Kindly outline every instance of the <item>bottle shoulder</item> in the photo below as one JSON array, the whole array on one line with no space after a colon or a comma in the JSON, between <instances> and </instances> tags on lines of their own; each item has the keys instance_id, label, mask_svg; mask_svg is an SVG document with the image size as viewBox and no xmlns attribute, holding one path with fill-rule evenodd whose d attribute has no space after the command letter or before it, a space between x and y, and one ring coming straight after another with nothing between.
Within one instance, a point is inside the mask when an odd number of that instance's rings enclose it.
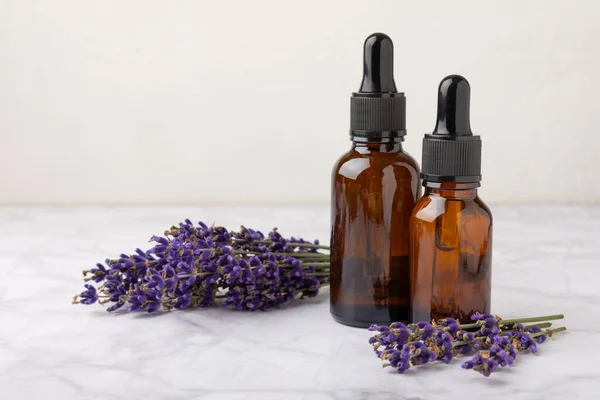
<instances>
[{"instance_id":1,"label":"bottle shoulder","mask_svg":"<svg viewBox=\"0 0 600 400\"><path fill-rule=\"evenodd\" d=\"M378 171L383 170L391 166L395 169L404 169L412 175L418 177L420 170L417 162L412 156L407 153L402 151L398 152L375 152L377 151L363 152L358 151L353 148L340 156L334 165L333 172L334 177L338 175L354 177L355 178L362 173L368 171Z\"/></svg>"},{"instance_id":2,"label":"bottle shoulder","mask_svg":"<svg viewBox=\"0 0 600 400\"><path fill-rule=\"evenodd\" d=\"M478 196L474 199L474 202L478 207L482 214L483 214L487 215L490 220L490 224L491 223L493 219L491 210L490 209L484 201Z\"/></svg>"},{"instance_id":3,"label":"bottle shoulder","mask_svg":"<svg viewBox=\"0 0 600 400\"><path fill-rule=\"evenodd\" d=\"M447 205L448 202L452 202L459 203L459 207L452 207L453 211L465 217L474 217L479 220L486 221L491 226L493 222L492 213L488 206L484 203L482 199L477 196L470 199L445 198L441 196L433 194L425 194L417 201L411 215L411 220L415 221L434 222L437 218L448 214L450 209Z\"/></svg>"}]
</instances>

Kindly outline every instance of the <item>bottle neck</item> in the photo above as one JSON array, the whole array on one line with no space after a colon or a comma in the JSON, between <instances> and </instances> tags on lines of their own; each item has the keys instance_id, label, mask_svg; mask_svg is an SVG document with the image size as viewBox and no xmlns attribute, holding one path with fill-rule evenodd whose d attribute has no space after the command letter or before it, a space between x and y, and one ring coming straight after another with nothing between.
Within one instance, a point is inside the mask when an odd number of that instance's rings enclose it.
<instances>
[{"instance_id":1,"label":"bottle neck","mask_svg":"<svg viewBox=\"0 0 600 400\"><path fill-rule=\"evenodd\" d=\"M437 195L445 198L468 199L473 199L477 197L477 188L480 187L480 182L470 182L466 183L450 182L439 182L423 181L423 185L425 188L425 195Z\"/></svg>"},{"instance_id":2,"label":"bottle neck","mask_svg":"<svg viewBox=\"0 0 600 400\"><path fill-rule=\"evenodd\" d=\"M402 152L402 145L403 137L396 137L392 138L388 137L372 137L368 138L355 136L351 135L351 139L353 143L352 148L359 152L373 152L371 151L386 153L395 153Z\"/></svg>"}]
</instances>

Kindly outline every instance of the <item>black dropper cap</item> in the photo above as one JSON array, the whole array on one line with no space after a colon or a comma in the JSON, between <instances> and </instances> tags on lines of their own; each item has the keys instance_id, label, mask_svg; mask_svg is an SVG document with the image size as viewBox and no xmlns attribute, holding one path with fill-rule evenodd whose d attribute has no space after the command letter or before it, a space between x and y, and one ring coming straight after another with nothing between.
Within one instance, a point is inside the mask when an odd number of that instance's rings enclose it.
<instances>
[{"instance_id":1,"label":"black dropper cap","mask_svg":"<svg viewBox=\"0 0 600 400\"><path fill-rule=\"evenodd\" d=\"M459 75L450 75L443 79L439 85L438 98L437 122L433 133L424 135L423 144L422 167L422 177L424 181L437 182L479 182L481 178L481 141L479 136L474 136L470 127L469 109L470 105L470 86L467 80Z\"/></svg>"},{"instance_id":2,"label":"black dropper cap","mask_svg":"<svg viewBox=\"0 0 600 400\"><path fill-rule=\"evenodd\" d=\"M398 93L394 80L393 65L394 57L392 40L386 35L382 33L374 33L367 38L364 43L364 64L363 79L359 91L351 96L351 124L350 135L368 138L387 137L402 137L406 134L405 123L405 98L404 93Z\"/></svg>"}]
</instances>

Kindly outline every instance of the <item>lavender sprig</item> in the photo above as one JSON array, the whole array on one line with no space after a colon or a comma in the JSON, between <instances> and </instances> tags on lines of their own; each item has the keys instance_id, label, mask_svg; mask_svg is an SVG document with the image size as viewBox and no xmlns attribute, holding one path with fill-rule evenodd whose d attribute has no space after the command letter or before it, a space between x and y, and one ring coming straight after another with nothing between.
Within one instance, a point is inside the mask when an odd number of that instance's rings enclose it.
<instances>
[{"instance_id":1,"label":"lavender sprig","mask_svg":"<svg viewBox=\"0 0 600 400\"><path fill-rule=\"evenodd\" d=\"M266 239L261 232L242 227L239 232L230 232L222 227L208 226L200 221L196 226L189 219L166 231L164 236L152 236L154 246L145 252L139 249L132 255L124 254L84 272L84 280L98 283L97 288L87 283L85 291L74 297L73 303L92 304L96 302L108 305L107 311L115 311L123 306L126 310L153 312L160 310L182 309L192 307L206 307L215 303L217 298L224 298L224 306L238 310L267 310L274 307L279 307L294 299L317 296L320 288L329 283L329 255L317 251L327 247L298 238L285 239L275 228Z\"/></svg>"},{"instance_id":2,"label":"lavender sprig","mask_svg":"<svg viewBox=\"0 0 600 400\"><path fill-rule=\"evenodd\" d=\"M472 318L478 322L471 324L461 324L456 320L448 318L430 323L424 321L407 325L397 322L389 326L373 325L368 329L377 332L369 340L377 356L386 362L385 366L392 366L401 374L412 365L420 365L436 360L448 363L456 356L476 353L472 358L461 365L465 369L472 369L487 377L502 367L513 365L518 352L529 352L536 353L538 344L542 343L554 333L566 330L566 328L546 329L551 323L543 322L525 326L520 322L542 322L546 317L540 317L505 320L493 315L476 313ZM547 317L552 320L563 318L561 314ZM476 332L467 330L477 328Z\"/></svg>"}]
</instances>

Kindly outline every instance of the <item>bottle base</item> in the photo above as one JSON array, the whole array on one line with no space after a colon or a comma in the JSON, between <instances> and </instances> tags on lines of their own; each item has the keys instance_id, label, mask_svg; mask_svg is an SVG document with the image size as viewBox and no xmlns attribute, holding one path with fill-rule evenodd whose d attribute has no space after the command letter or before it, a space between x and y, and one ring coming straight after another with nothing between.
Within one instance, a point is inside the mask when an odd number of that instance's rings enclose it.
<instances>
[{"instance_id":1,"label":"bottle base","mask_svg":"<svg viewBox=\"0 0 600 400\"><path fill-rule=\"evenodd\" d=\"M330 309L330 313L335 321L344 325L361 328L367 328L374 324L381 325L389 325L394 322L408 322L408 310L396 310L392 311L388 309L378 309L371 306L354 306L350 307L343 307L341 310ZM335 311L343 311L340 313Z\"/></svg>"},{"instance_id":2,"label":"bottle base","mask_svg":"<svg viewBox=\"0 0 600 400\"><path fill-rule=\"evenodd\" d=\"M342 318L332 313L331 314L332 318L337 322L344 325L357 328L366 328L370 327L373 323L368 322L356 321L350 321Z\"/></svg>"}]
</instances>

